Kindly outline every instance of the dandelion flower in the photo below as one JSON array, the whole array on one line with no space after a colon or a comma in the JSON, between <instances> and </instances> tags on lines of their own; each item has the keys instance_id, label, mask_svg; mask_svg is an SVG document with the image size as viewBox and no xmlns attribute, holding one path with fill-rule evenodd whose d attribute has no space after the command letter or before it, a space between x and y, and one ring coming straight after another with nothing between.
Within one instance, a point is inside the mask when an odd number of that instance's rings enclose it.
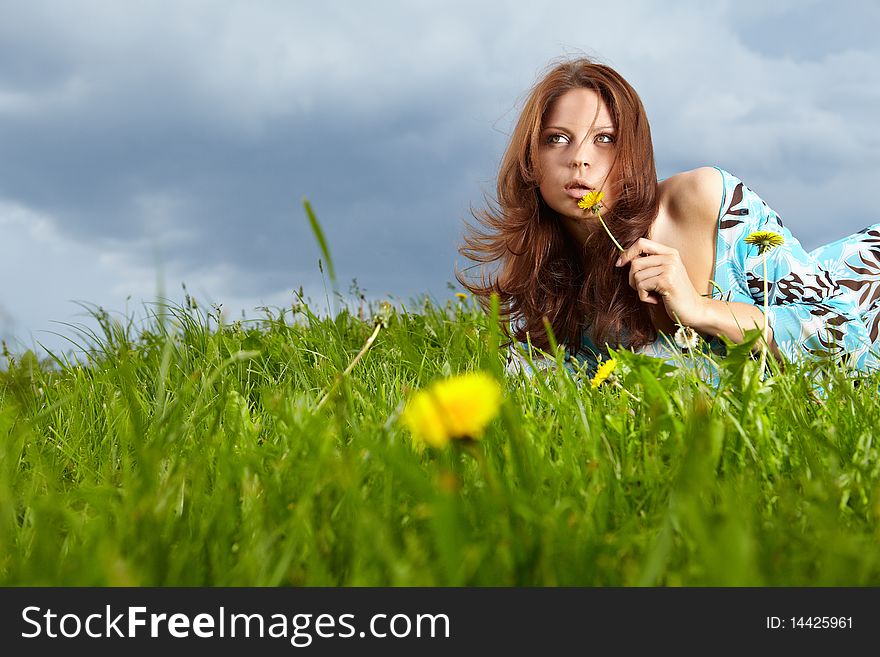
<instances>
[{"instance_id":1,"label":"dandelion flower","mask_svg":"<svg viewBox=\"0 0 880 657\"><path fill-rule=\"evenodd\" d=\"M777 233L769 231L757 231L749 234L745 239L746 243L758 246L759 254L763 256L763 261L764 279L763 283L764 303L764 319L763 334L765 337L767 332L768 292L767 259L766 252L785 243L783 236ZM759 370L762 374L765 370L766 354L767 347L766 340L762 343L761 358Z\"/></svg>"},{"instance_id":2,"label":"dandelion flower","mask_svg":"<svg viewBox=\"0 0 880 657\"><path fill-rule=\"evenodd\" d=\"M783 236L777 233L769 231L756 231L749 234L744 240L746 243L758 246L759 250L759 254L763 254L769 250L784 244L784 240Z\"/></svg>"},{"instance_id":3,"label":"dandelion flower","mask_svg":"<svg viewBox=\"0 0 880 657\"><path fill-rule=\"evenodd\" d=\"M388 328L391 316L393 313L393 307L391 303L385 300L384 300L379 303L379 311L374 317L374 324L382 327L383 328Z\"/></svg>"},{"instance_id":4,"label":"dandelion flower","mask_svg":"<svg viewBox=\"0 0 880 657\"><path fill-rule=\"evenodd\" d=\"M466 300L468 297L468 295L464 293L458 292L454 295L459 299L462 300Z\"/></svg>"},{"instance_id":5,"label":"dandelion flower","mask_svg":"<svg viewBox=\"0 0 880 657\"><path fill-rule=\"evenodd\" d=\"M694 329L688 326L680 325L674 336L675 343L679 348L683 350L685 349L692 350L696 348L699 342L700 336Z\"/></svg>"},{"instance_id":6,"label":"dandelion flower","mask_svg":"<svg viewBox=\"0 0 880 657\"><path fill-rule=\"evenodd\" d=\"M578 207L591 212L596 215L606 232L619 250L623 252L623 248L610 231L601 216L600 212L602 205L601 201L604 195L603 191L591 191L584 195L578 202Z\"/></svg>"},{"instance_id":7,"label":"dandelion flower","mask_svg":"<svg viewBox=\"0 0 880 657\"><path fill-rule=\"evenodd\" d=\"M482 437L486 426L499 412L502 398L501 387L495 379L486 373L476 372L457 376L438 381L423 390L416 392L410 399L401 417L402 421L413 434L433 447L443 447L454 439L478 439Z\"/></svg>"},{"instance_id":8,"label":"dandelion flower","mask_svg":"<svg viewBox=\"0 0 880 657\"><path fill-rule=\"evenodd\" d=\"M610 359L600 364L596 373L591 381L591 388L594 389L598 388L602 383L606 381L615 369L617 364L615 359Z\"/></svg>"},{"instance_id":9,"label":"dandelion flower","mask_svg":"<svg viewBox=\"0 0 880 657\"><path fill-rule=\"evenodd\" d=\"M591 211L595 214L598 214L602 206L601 201L605 193L601 191L591 191L584 195L578 202L578 207L582 209Z\"/></svg>"}]
</instances>

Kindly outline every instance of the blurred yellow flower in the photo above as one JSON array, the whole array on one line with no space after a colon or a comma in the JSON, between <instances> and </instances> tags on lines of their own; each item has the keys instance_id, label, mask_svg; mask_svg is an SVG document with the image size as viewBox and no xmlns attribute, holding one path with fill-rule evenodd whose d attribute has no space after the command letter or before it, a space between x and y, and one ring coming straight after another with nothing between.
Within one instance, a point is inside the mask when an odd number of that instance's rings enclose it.
<instances>
[{"instance_id":1,"label":"blurred yellow flower","mask_svg":"<svg viewBox=\"0 0 880 657\"><path fill-rule=\"evenodd\" d=\"M601 384L607 380L616 367L616 359L610 359L602 363L601 363L591 381L591 388L594 389L598 388Z\"/></svg>"},{"instance_id":2,"label":"blurred yellow flower","mask_svg":"<svg viewBox=\"0 0 880 657\"><path fill-rule=\"evenodd\" d=\"M745 242L759 247L759 254L763 254L768 250L784 244L784 240L783 236L777 233L769 231L755 231L748 235L744 240Z\"/></svg>"},{"instance_id":3,"label":"blurred yellow flower","mask_svg":"<svg viewBox=\"0 0 880 657\"><path fill-rule=\"evenodd\" d=\"M499 412L502 399L501 385L492 377L484 372L475 372L452 377L438 381L412 395L401 417L402 421L413 434L433 447L444 447L450 440L464 438L477 439L482 437L486 426Z\"/></svg>"},{"instance_id":4,"label":"blurred yellow flower","mask_svg":"<svg viewBox=\"0 0 880 657\"><path fill-rule=\"evenodd\" d=\"M578 203L578 207L585 210L590 210L597 215L601 207L601 201L605 193L601 191L591 191L584 195Z\"/></svg>"},{"instance_id":5,"label":"blurred yellow flower","mask_svg":"<svg viewBox=\"0 0 880 657\"><path fill-rule=\"evenodd\" d=\"M458 298L462 300L466 300L468 297L468 295L464 293L458 292L454 295Z\"/></svg>"}]
</instances>

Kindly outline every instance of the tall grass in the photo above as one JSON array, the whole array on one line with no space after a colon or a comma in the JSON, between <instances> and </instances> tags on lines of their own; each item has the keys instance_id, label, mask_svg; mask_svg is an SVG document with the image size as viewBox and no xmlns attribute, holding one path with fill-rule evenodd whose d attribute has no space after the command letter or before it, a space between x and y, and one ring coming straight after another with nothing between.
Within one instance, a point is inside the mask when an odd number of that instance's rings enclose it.
<instances>
[{"instance_id":1,"label":"tall grass","mask_svg":"<svg viewBox=\"0 0 880 657\"><path fill-rule=\"evenodd\" d=\"M347 307L333 317L317 317L302 296L289 308L266 309L261 320L228 324L193 304L148 306L145 319L116 321L94 308L99 331L79 333L83 356L38 362L32 354L11 356L0 381L0 585L578 585L767 585L880 585L880 451L873 435L879 419L876 376L857 381L826 364L791 366L763 383L756 378L756 363L739 352L721 365L722 381L716 390L686 371L625 352L618 353L621 386L590 389L560 370L528 378L504 374L496 324L471 301L418 302L396 310L372 347L318 410L319 401L373 333L372 306L361 319ZM437 452L416 446L397 420L408 392L439 377L474 369L493 371L504 383L505 405L482 441ZM826 392L823 400L812 395L817 384Z\"/></svg>"}]
</instances>

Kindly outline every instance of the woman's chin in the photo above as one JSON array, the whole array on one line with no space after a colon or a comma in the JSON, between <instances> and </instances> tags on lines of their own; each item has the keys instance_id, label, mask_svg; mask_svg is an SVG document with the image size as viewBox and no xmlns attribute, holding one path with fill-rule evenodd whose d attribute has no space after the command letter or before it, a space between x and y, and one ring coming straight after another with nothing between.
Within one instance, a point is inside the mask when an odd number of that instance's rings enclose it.
<instances>
[{"instance_id":1,"label":"woman's chin","mask_svg":"<svg viewBox=\"0 0 880 657\"><path fill-rule=\"evenodd\" d=\"M597 217L591 213L582 212L578 214L570 214L566 217L571 221L573 221L579 224L587 225L591 225L598 222Z\"/></svg>"}]
</instances>

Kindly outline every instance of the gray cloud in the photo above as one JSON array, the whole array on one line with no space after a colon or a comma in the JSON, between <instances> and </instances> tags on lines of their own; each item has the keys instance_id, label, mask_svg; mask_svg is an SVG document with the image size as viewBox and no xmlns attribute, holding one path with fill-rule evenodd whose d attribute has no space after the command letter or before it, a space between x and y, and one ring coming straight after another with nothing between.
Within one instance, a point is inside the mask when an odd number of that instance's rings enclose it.
<instances>
[{"instance_id":1,"label":"gray cloud","mask_svg":"<svg viewBox=\"0 0 880 657\"><path fill-rule=\"evenodd\" d=\"M821 61L831 54L857 50L876 51L876 28L880 21L880 6L871 0L847 0L833 4L816 0L788 0L784 2L745 5L742 11L737 12L735 24L737 33L744 44L756 52L772 58L787 58L796 61Z\"/></svg>"},{"instance_id":2,"label":"gray cloud","mask_svg":"<svg viewBox=\"0 0 880 657\"><path fill-rule=\"evenodd\" d=\"M27 270L17 290L0 293L7 331L44 331L49 318L66 319L72 297L121 308L127 295L154 295L159 261L172 293L183 279L194 293L249 310L259 303L292 301L290 291L301 284L323 298L317 250L300 205L304 195L312 201L330 241L343 290L353 277L374 296L444 295L456 261L461 222L494 186L494 172L523 94L550 59L567 54L595 54L628 77L643 97L651 119L660 174L716 163L744 179L776 208L805 246L815 246L874 222L871 189L880 167L873 123L880 103L880 52L862 27L854 27L852 41L818 40L812 26L821 4L784 3L765 10L763 3L622 3L612 8L597 4L418 3L154 2L131 4L80 1L7 3L0 29L0 218L6 243L31 253L0 265L4 278ZM843 5L830 20L838 25L864 25L877 13L870 5ZM833 222L828 204L815 202L815 191L835 200Z\"/></svg>"}]
</instances>

